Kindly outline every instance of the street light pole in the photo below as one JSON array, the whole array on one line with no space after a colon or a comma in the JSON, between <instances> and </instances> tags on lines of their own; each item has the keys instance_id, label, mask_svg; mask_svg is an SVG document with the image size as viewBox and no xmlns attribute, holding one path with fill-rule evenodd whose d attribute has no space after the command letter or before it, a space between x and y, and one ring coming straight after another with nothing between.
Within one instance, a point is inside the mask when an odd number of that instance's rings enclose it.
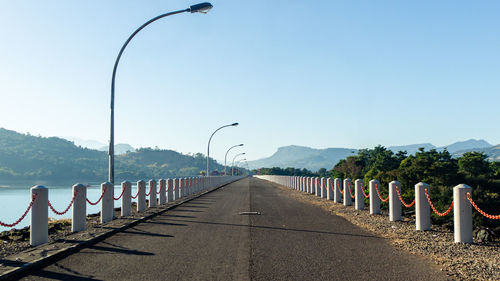
<instances>
[{"instance_id":1,"label":"street light pole","mask_svg":"<svg viewBox=\"0 0 500 281\"><path fill-rule=\"evenodd\" d=\"M228 152L232 149L236 147L242 146L245 144L238 144L240 145L235 145L231 147L227 150L225 155L224 170L224 175L226 175L227 159Z\"/></svg>"},{"instance_id":2,"label":"street light pole","mask_svg":"<svg viewBox=\"0 0 500 281\"><path fill-rule=\"evenodd\" d=\"M243 159L241 159L237 161L235 167L239 167L237 166L241 163L240 162L248 160L245 158ZM238 173L238 168L237 171Z\"/></svg>"},{"instance_id":3,"label":"street light pole","mask_svg":"<svg viewBox=\"0 0 500 281\"><path fill-rule=\"evenodd\" d=\"M242 153L238 154L233 157L231 170L231 174L233 177L234 173L234 162L237 157L243 155L247 154L245 153Z\"/></svg>"},{"instance_id":4,"label":"street light pole","mask_svg":"<svg viewBox=\"0 0 500 281\"><path fill-rule=\"evenodd\" d=\"M162 18L169 16L186 12L196 13L197 12L201 13L205 13L209 11L213 6L208 2L204 2L199 4L193 5L186 9L176 11L163 14L153 18L148 21L142 25L131 34L122 46L117 57L113 68L111 86L111 102L110 106L111 110L110 115L110 135L108 152L109 158L109 174L108 181L114 184L114 110L115 88L115 81L117 68L121 57L125 49L129 43L134 37L137 33L150 24Z\"/></svg>"},{"instance_id":5,"label":"street light pole","mask_svg":"<svg viewBox=\"0 0 500 281\"><path fill-rule=\"evenodd\" d=\"M233 126L237 126L240 124L238 123L233 123L231 124L225 125L220 127L212 133L209 139L207 147L207 155L206 172L206 176L208 176L210 175L209 170L209 163L210 143L212 138L216 132L224 128Z\"/></svg>"}]
</instances>

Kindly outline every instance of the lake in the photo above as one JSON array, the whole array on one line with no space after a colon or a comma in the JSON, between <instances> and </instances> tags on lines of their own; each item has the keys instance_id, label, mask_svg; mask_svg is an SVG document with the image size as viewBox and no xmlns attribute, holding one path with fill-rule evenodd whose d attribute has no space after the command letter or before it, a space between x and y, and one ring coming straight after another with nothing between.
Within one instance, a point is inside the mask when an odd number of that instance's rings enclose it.
<instances>
[{"instance_id":1,"label":"lake","mask_svg":"<svg viewBox=\"0 0 500 281\"><path fill-rule=\"evenodd\" d=\"M30 185L21 183L12 183L4 184L0 183L0 199L1 204L0 221L11 224L19 218L24 213L30 202ZM63 211L68 205L72 198L72 184L57 184L53 185L47 184L46 186L49 190L49 199L54 208L58 211ZM94 203L100 197L101 193L100 183L91 183L87 190L87 198ZM72 207L66 214L61 216L55 214L49 208L49 217L55 219L68 218L72 218ZM95 207L87 203L87 214L99 213L101 207L99 202ZM13 228L22 228L30 225L30 212L18 225ZM121 193L121 185L115 185L115 189L114 193L117 198ZM132 181L132 195L135 195L137 191L136 183ZM121 200L115 200L115 207L121 207ZM0 226L0 231L10 230L10 228Z\"/></svg>"}]
</instances>

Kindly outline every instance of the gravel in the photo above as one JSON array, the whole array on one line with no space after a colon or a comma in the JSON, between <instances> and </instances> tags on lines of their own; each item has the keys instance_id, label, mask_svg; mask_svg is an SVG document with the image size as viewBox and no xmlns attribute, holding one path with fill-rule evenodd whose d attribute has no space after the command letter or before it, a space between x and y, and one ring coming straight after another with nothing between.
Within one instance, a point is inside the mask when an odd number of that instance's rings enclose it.
<instances>
[{"instance_id":1,"label":"gravel","mask_svg":"<svg viewBox=\"0 0 500 281\"><path fill-rule=\"evenodd\" d=\"M388 239L397 249L425 257L437 265L453 280L500 280L500 240L483 243L476 243L470 244L454 243L453 231L449 228L451 224L441 226L432 224L430 231L416 231L414 215L405 217L399 222L389 222L387 210L380 215L369 215L368 206L362 211L355 210L353 206L346 206L322 199L317 196L296 191L282 186L277 187L287 190L290 197L311 203L327 210L334 214L342 217L354 224L368 230L377 235Z\"/></svg>"}]
</instances>

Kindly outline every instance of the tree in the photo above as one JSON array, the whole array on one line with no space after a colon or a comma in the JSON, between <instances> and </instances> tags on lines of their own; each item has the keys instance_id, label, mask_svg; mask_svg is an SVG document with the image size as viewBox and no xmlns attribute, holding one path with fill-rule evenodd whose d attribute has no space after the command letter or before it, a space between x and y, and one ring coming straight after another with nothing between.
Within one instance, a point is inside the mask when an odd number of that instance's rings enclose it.
<instances>
[{"instance_id":1,"label":"tree","mask_svg":"<svg viewBox=\"0 0 500 281\"><path fill-rule=\"evenodd\" d=\"M463 173L466 176L471 178L478 177L485 177L485 178L493 176L493 171L491 166L487 159L487 155L482 152L466 152L458 160L459 172Z\"/></svg>"}]
</instances>

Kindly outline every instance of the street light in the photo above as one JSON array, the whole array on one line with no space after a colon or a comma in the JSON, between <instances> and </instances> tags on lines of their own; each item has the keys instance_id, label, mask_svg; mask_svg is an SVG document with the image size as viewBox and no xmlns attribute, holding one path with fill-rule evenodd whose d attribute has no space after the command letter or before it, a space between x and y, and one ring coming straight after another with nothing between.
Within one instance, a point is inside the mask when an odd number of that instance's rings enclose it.
<instances>
[{"instance_id":1,"label":"street light","mask_svg":"<svg viewBox=\"0 0 500 281\"><path fill-rule=\"evenodd\" d=\"M247 154L245 153L241 153L239 154L238 154L233 157L232 164L232 168L231 173L233 177L234 174L234 162L237 157L243 155Z\"/></svg>"},{"instance_id":2,"label":"street light","mask_svg":"<svg viewBox=\"0 0 500 281\"><path fill-rule=\"evenodd\" d=\"M110 120L110 136L108 152L109 158L109 182L114 184L114 108L115 86L115 81L118 64L123 53L125 49L129 43L134 37L137 33L150 24L160 19L168 16L182 13L186 12L195 13L206 13L213 7L209 2L205 2L199 4L193 5L186 9L167 13L158 16L151 19L142 25L131 34L125 42L121 48L117 57L113 68L111 86L111 102L110 109L111 107Z\"/></svg>"},{"instance_id":3,"label":"street light","mask_svg":"<svg viewBox=\"0 0 500 281\"><path fill-rule=\"evenodd\" d=\"M230 150L236 147L243 146L245 145L243 144L238 144L240 145L235 145L229 148L226 153L225 155L224 170L224 175L226 175L227 159L227 155Z\"/></svg>"},{"instance_id":4,"label":"street light","mask_svg":"<svg viewBox=\"0 0 500 281\"><path fill-rule=\"evenodd\" d=\"M238 126L240 124L238 123L233 123L231 124L230 124L222 126L213 132L209 139L207 147L207 163L206 176L209 176L209 161L210 143L212 138L215 133L223 128L228 127L234 126Z\"/></svg>"},{"instance_id":5,"label":"street light","mask_svg":"<svg viewBox=\"0 0 500 281\"><path fill-rule=\"evenodd\" d=\"M243 159L241 159L236 162L236 166L234 167L238 167L238 166L242 161L246 161L248 159L245 158ZM239 171L237 168L237 173Z\"/></svg>"}]
</instances>

